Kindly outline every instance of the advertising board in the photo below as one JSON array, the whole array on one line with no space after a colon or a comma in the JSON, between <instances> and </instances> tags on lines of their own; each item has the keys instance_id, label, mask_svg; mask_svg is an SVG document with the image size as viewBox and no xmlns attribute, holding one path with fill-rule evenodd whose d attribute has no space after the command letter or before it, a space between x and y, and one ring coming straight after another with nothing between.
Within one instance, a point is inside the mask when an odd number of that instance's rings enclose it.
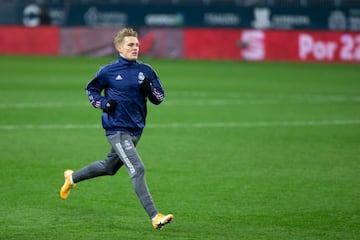
<instances>
[{"instance_id":1,"label":"advertising board","mask_svg":"<svg viewBox=\"0 0 360 240\"><path fill-rule=\"evenodd\" d=\"M350 32L316 31L290 30L292 31L272 30L259 30L215 29L199 28L193 29L189 28L184 30L184 57L194 59L228 59L254 61L314 61L337 62L360 62L360 33Z\"/></svg>"},{"instance_id":2,"label":"advertising board","mask_svg":"<svg viewBox=\"0 0 360 240\"><path fill-rule=\"evenodd\" d=\"M131 26L135 28L146 27L187 27L238 28L266 30L267 29L277 30L300 29L309 29L343 31L360 31L360 2L346 7L330 5L312 5L296 6L281 4L254 5L248 6L236 4L197 4L163 4L159 5L151 2L144 4L135 4L130 1L122 3L96 3L76 1L64 2L58 1L47 4L46 10L53 25L64 27L84 26L105 27L118 27ZM42 9L39 4L19 2L6 9L6 13L0 15L0 24L11 24L23 25L31 27L41 25L40 21Z\"/></svg>"}]
</instances>

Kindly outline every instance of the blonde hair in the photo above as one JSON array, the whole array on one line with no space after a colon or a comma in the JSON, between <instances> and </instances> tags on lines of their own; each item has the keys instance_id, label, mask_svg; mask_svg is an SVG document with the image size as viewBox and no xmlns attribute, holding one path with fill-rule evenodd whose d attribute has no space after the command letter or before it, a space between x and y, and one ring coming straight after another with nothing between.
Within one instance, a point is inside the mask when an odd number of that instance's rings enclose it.
<instances>
[{"instance_id":1,"label":"blonde hair","mask_svg":"<svg viewBox=\"0 0 360 240\"><path fill-rule=\"evenodd\" d=\"M115 48L120 44L121 44L125 37L129 36L134 37L138 37L138 35L136 31L134 29L130 28L123 28L123 29L119 31L115 37L113 42L115 47Z\"/></svg>"}]
</instances>

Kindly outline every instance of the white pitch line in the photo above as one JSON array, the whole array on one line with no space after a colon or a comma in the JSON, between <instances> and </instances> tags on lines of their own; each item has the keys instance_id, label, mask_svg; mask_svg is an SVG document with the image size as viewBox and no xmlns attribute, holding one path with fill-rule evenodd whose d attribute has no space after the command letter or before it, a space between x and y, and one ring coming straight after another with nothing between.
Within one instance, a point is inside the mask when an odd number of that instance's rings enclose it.
<instances>
[{"instance_id":1,"label":"white pitch line","mask_svg":"<svg viewBox=\"0 0 360 240\"><path fill-rule=\"evenodd\" d=\"M319 121L312 120L308 121L276 121L272 122L272 121L267 122L263 121L259 122L225 122L203 123L179 123L157 124L149 124L148 128L149 127L156 128L242 128L265 127L289 127L304 126L339 125L360 125L360 120L321 120Z\"/></svg>"},{"instance_id":2,"label":"white pitch line","mask_svg":"<svg viewBox=\"0 0 360 240\"><path fill-rule=\"evenodd\" d=\"M0 125L0 130L21 130L36 129L40 130L57 129L65 130L70 129L90 129L101 128L101 125L99 124L66 124L60 125L62 124L57 125L45 124L41 124L37 125L33 124L27 124L25 125Z\"/></svg>"},{"instance_id":3,"label":"white pitch line","mask_svg":"<svg viewBox=\"0 0 360 240\"><path fill-rule=\"evenodd\" d=\"M61 108L78 107L91 106L90 104L84 103L79 103L81 102L76 103L72 102L71 104L63 102L36 102L32 103L12 103L10 104L0 103L0 109L25 109L44 108Z\"/></svg>"},{"instance_id":4,"label":"white pitch line","mask_svg":"<svg viewBox=\"0 0 360 240\"><path fill-rule=\"evenodd\" d=\"M163 105L165 106L169 105L173 106L174 105L184 106L190 105L195 106L193 105L201 106L205 105L208 106L212 106L235 105L262 105L277 104L279 101L263 99L265 100L256 100L246 99L242 100L236 99L230 100L232 99L213 99L209 100L203 99L197 99L195 100L178 100L174 101L170 100L166 100ZM47 102L49 103L43 102L45 103L14 103L8 104L0 103L0 109L22 109L55 108L60 108L81 107L87 107L91 106L90 104L80 103L71 103L51 102Z\"/></svg>"},{"instance_id":5,"label":"white pitch line","mask_svg":"<svg viewBox=\"0 0 360 240\"><path fill-rule=\"evenodd\" d=\"M160 123L158 124L154 123L152 124L150 123L146 126L149 128L255 128L264 127L262 128L271 127L288 127L311 126L317 126L356 125L360 125L360 120L310 120L306 121L271 121L249 122L230 122L188 123ZM83 129L101 129L100 123L98 124L61 124L57 125L45 124L34 125L36 124L24 125L0 125L0 130L4 131L9 130L29 130L33 129L40 130L60 130Z\"/></svg>"},{"instance_id":6,"label":"white pitch line","mask_svg":"<svg viewBox=\"0 0 360 240\"><path fill-rule=\"evenodd\" d=\"M313 103L317 104L334 103L360 103L360 96L351 97L343 96L336 96L298 95L300 96L295 95L286 97L276 96L265 98L258 97L244 98L217 98L219 99L193 98L178 99L174 100L169 98L164 101L163 106L187 106L189 105L194 106L212 106L235 105L271 105L287 103L299 104L306 104ZM87 107L91 106L88 102L84 101L80 102L81 101L77 102L39 102L7 103L0 103L0 109L25 109L48 108L59 108L82 107Z\"/></svg>"}]
</instances>

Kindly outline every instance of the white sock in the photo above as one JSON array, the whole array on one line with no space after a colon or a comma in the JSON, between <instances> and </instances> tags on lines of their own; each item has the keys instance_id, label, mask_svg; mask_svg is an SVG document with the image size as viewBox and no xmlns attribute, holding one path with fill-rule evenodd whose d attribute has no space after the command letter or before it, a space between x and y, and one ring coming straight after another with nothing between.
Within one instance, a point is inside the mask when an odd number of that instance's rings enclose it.
<instances>
[{"instance_id":1,"label":"white sock","mask_svg":"<svg viewBox=\"0 0 360 240\"><path fill-rule=\"evenodd\" d=\"M70 183L73 184L74 184L73 179L71 174L70 179Z\"/></svg>"},{"instance_id":2,"label":"white sock","mask_svg":"<svg viewBox=\"0 0 360 240\"><path fill-rule=\"evenodd\" d=\"M151 219L154 220L155 220L156 216L157 218L158 213Z\"/></svg>"}]
</instances>

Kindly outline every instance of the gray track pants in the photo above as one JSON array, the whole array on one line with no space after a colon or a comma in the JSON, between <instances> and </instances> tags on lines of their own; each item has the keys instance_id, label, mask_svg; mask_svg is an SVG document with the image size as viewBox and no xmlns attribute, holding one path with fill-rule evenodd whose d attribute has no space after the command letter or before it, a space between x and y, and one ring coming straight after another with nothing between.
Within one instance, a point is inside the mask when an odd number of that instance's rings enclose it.
<instances>
[{"instance_id":1,"label":"gray track pants","mask_svg":"<svg viewBox=\"0 0 360 240\"><path fill-rule=\"evenodd\" d=\"M154 204L146 183L144 165L140 158L136 149L136 145L140 138L140 136L131 136L126 133L120 132L116 134L107 136L108 141L112 145L112 149L104 160L95 162L73 173L73 181L76 183L89 179L101 176L110 175L114 175L124 164L131 179L135 191L142 205L150 218L153 218L158 212Z\"/></svg>"}]
</instances>

